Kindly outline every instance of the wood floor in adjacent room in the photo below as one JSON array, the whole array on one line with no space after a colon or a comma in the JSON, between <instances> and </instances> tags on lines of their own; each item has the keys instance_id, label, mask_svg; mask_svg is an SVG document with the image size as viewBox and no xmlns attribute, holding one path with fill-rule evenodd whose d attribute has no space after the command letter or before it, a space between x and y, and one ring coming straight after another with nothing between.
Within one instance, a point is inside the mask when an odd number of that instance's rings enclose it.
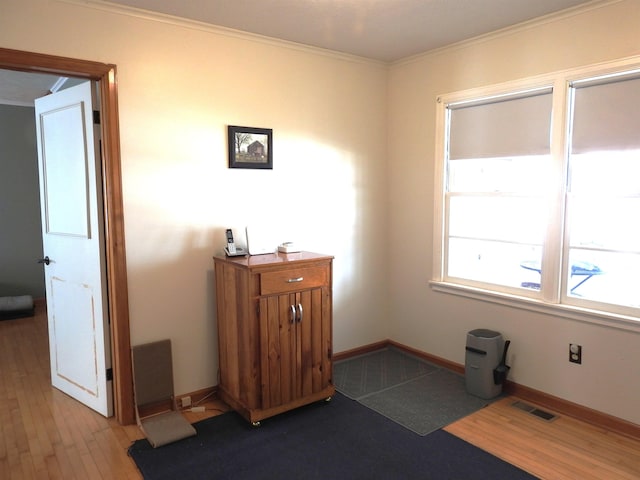
<instances>
[{"instance_id":1,"label":"wood floor in adjacent room","mask_svg":"<svg viewBox=\"0 0 640 480\"><path fill-rule=\"evenodd\" d=\"M25 479L142 479L140 473L126 451L131 443L142 436L137 426L121 426L115 420L102 417L50 386L46 315L39 307L35 317L0 321L0 480ZM516 399L509 397L447 427L448 431L541 478L550 479L640 479L640 439L633 439L602 430L568 417L560 417L548 422L510 406ZM207 409L204 413L184 413L192 423L219 413L227 407L214 399L205 405Z\"/></svg>"}]
</instances>

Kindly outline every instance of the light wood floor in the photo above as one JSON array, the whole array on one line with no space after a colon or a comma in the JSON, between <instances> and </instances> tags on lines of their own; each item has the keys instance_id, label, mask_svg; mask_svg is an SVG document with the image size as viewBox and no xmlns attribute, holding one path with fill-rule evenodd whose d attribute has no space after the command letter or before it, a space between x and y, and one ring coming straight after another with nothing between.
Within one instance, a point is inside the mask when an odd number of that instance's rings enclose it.
<instances>
[{"instance_id":1,"label":"light wood floor","mask_svg":"<svg viewBox=\"0 0 640 480\"><path fill-rule=\"evenodd\" d=\"M94 412L51 386L50 381L48 340L46 315L43 307L37 306L35 317L0 321L0 480L45 479L83 480L106 479L141 479L142 477L127 451L132 442L143 437L137 425L121 426L113 418L108 419ZM191 423L228 410L227 406L214 399L203 405L208 409L203 413L184 412Z\"/></svg>"},{"instance_id":2,"label":"light wood floor","mask_svg":"<svg viewBox=\"0 0 640 480\"><path fill-rule=\"evenodd\" d=\"M640 439L634 439L595 427L570 417L558 415L554 420L547 421L512 406L517 398L509 397L500 400L465 418L447 426L445 430L540 478L554 480L587 480L640 479Z\"/></svg>"},{"instance_id":3,"label":"light wood floor","mask_svg":"<svg viewBox=\"0 0 640 480\"><path fill-rule=\"evenodd\" d=\"M137 426L121 426L112 419L107 419L85 407L50 386L46 317L39 308L35 317L0 322L0 480L29 479L142 479L140 473L126 451L131 443L142 436ZM640 440L623 437L566 417L547 422L512 407L513 398L507 398L447 427L448 431L542 478L549 479L640 479ZM204 406L208 409L203 413L184 413L192 423L217 414L229 407L213 399Z\"/></svg>"}]
</instances>

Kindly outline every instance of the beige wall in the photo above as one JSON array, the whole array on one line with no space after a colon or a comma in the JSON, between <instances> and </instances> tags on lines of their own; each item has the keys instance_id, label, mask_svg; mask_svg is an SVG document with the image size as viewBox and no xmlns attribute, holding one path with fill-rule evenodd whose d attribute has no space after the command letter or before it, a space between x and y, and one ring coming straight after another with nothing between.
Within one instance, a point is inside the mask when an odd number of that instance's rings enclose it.
<instances>
[{"instance_id":1,"label":"beige wall","mask_svg":"<svg viewBox=\"0 0 640 480\"><path fill-rule=\"evenodd\" d=\"M512 340L509 360L512 367L510 378L519 383L618 417L640 424L640 334L596 325L507 307L432 291L428 285L432 270L434 140L436 99L438 95L640 54L640 1L632 0L612 3L569 16L536 23L395 64L390 73L389 117L390 227L392 245L408 241L411 255L395 254L390 264L391 311L394 319L390 323L391 337L399 342L463 364L466 332L479 327L496 329ZM571 341L583 345L583 365L568 363L568 346Z\"/></svg>"},{"instance_id":2,"label":"beige wall","mask_svg":"<svg viewBox=\"0 0 640 480\"><path fill-rule=\"evenodd\" d=\"M179 22L164 22L53 0L3 0L0 9L0 45L4 47L117 64L132 344L170 337L174 345L174 369L177 393L190 392L217 384L217 356L212 255L223 248L225 227L264 221L274 230L282 232L282 242L294 238L304 249L334 255L335 351L339 351L387 338L387 262L386 104L387 66L241 35L231 35ZM227 169L226 128L228 124L273 128L274 169L270 171Z\"/></svg>"}]
</instances>

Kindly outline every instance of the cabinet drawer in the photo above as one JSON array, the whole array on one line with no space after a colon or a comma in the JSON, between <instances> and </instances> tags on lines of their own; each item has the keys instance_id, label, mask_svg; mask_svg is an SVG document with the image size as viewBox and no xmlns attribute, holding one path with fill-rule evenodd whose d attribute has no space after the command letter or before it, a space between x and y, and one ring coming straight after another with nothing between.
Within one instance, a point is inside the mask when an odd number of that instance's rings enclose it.
<instances>
[{"instance_id":1,"label":"cabinet drawer","mask_svg":"<svg viewBox=\"0 0 640 480\"><path fill-rule=\"evenodd\" d=\"M261 295L265 295L296 291L321 286L328 285L329 277L329 268L322 266L317 267L297 268L263 273L261 274L260 285Z\"/></svg>"}]
</instances>

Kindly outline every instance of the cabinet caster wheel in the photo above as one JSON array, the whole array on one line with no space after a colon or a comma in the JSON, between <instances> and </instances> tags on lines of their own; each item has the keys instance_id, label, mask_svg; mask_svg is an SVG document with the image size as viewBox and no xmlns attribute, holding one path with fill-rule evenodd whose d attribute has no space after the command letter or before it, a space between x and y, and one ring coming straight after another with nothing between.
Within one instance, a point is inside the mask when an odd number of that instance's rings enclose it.
<instances>
[{"instance_id":1,"label":"cabinet caster wheel","mask_svg":"<svg viewBox=\"0 0 640 480\"><path fill-rule=\"evenodd\" d=\"M250 424L254 427L259 427L261 426L261 422L259 421L250 422L252 423Z\"/></svg>"},{"instance_id":2,"label":"cabinet caster wheel","mask_svg":"<svg viewBox=\"0 0 640 480\"><path fill-rule=\"evenodd\" d=\"M328 396L325 400L326 404L327 403L331 402L332 398L331 395L329 398Z\"/></svg>"}]
</instances>

